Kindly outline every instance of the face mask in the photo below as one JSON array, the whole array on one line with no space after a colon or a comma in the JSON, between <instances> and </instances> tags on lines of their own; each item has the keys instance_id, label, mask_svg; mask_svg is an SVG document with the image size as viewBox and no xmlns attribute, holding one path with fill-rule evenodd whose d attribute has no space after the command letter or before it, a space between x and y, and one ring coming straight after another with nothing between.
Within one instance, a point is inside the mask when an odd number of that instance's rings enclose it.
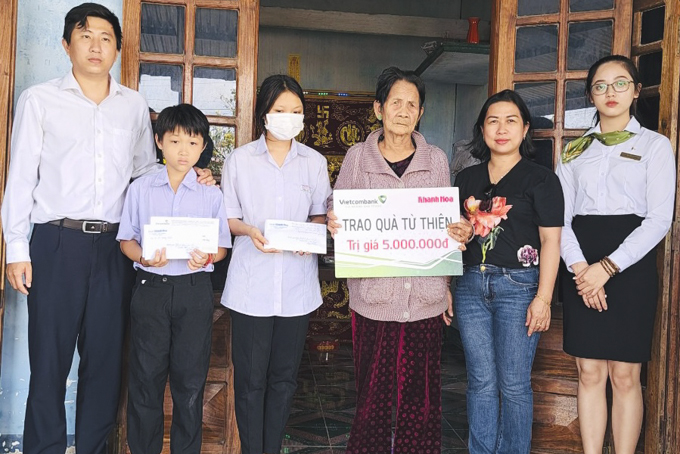
<instances>
[{"instance_id":1,"label":"face mask","mask_svg":"<svg viewBox=\"0 0 680 454\"><path fill-rule=\"evenodd\" d=\"M280 113L276 113L272 114L266 114L265 128L278 140L290 140L297 136L302 131L304 126L303 122L304 118L304 114Z\"/></svg>"}]
</instances>

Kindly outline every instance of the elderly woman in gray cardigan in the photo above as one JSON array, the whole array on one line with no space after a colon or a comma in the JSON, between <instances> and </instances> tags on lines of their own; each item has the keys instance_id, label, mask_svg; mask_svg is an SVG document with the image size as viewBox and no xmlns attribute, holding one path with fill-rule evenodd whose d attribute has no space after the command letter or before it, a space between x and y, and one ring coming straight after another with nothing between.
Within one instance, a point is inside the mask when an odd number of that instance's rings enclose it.
<instances>
[{"instance_id":1,"label":"elderly woman in gray cardigan","mask_svg":"<svg viewBox=\"0 0 680 454\"><path fill-rule=\"evenodd\" d=\"M399 277L395 278L376 278L348 279L352 314L353 342L357 396L356 414L346 449L347 454L367 453L376 454L402 453L437 454L441 453L441 395L440 368L442 316L451 300L447 277ZM378 80L374 104L375 114L384 126L370 134L365 141L348 149L334 189L367 189L445 187L450 186L447 157L441 149L427 143L424 137L414 129L423 113L425 90L422 80L412 72L392 67L383 71ZM398 397L396 428L392 448L391 417L395 382ZM333 236L340 226L333 212L331 200L328 227Z\"/></svg>"}]
</instances>

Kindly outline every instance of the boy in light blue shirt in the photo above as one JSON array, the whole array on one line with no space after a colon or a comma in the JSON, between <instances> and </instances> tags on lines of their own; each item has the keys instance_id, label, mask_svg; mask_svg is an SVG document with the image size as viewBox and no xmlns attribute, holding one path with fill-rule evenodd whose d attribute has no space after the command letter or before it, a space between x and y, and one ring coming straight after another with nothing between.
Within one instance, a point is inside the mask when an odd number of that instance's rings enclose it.
<instances>
[{"instance_id":1,"label":"boy in light blue shirt","mask_svg":"<svg viewBox=\"0 0 680 454\"><path fill-rule=\"evenodd\" d=\"M232 243L221 192L217 187L198 184L193 168L209 140L209 123L204 114L188 103L163 109L157 120L155 140L166 161L166 170L141 177L130 185L126 198L117 239L124 254L136 263L137 277L130 309L131 315L128 402L128 444L132 454L156 454L162 451L164 422L163 405L164 391L168 376L173 400L173 417L171 429L171 450L173 454L200 454L201 443L203 395L209 364L213 308L213 294L210 276L214 263L224 259ZM155 251L153 258L147 259L141 254L144 241L144 225L149 224L152 216L210 218L219 218L218 253L210 254L194 249L188 259L167 259L165 247Z\"/></svg>"}]
</instances>

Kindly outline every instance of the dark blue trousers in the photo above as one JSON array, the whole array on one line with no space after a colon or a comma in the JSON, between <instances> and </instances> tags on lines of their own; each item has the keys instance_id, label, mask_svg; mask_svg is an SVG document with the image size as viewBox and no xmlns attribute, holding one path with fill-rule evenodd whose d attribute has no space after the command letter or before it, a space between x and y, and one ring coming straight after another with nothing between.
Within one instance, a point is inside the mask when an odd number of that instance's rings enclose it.
<instances>
[{"instance_id":1,"label":"dark blue trousers","mask_svg":"<svg viewBox=\"0 0 680 454\"><path fill-rule=\"evenodd\" d=\"M213 304L214 295L212 289L210 273L202 272L176 276L157 275L139 269L131 304L131 317L128 395L127 434L128 446L132 454L157 454L162 451L164 430L164 393L168 377L173 403L172 423L170 434L170 453L175 454L200 454L202 443L203 396L210 363Z\"/></svg>"},{"instance_id":2,"label":"dark blue trousers","mask_svg":"<svg viewBox=\"0 0 680 454\"><path fill-rule=\"evenodd\" d=\"M263 317L250 316L230 310L232 325L232 359L234 366L235 412L241 443L241 454L280 453L294 394L297 388L297 376L307 334L310 314L292 317L279 317L275 316Z\"/></svg>"},{"instance_id":3,"label":"dark blue trousers","mask_svg":"<svg viewBox=\"0 0 680 454\"><path fill-rule=\"evenodd\" d=\"M75 440L78 453L103 454L107 438L116 421L120 387L123 340L134 274L132 263L121 252L114 233L92 234L49 224L37 224L34 228L30 246L33 272L33 279L28 298L29 325L28 330L29 357L31 373L24 430L23 449L24 454L64 454L66 447L66 419L64 402L66 389L66 382L76 346L80 356L77 391Z\"/></svg>"}]
</instances>

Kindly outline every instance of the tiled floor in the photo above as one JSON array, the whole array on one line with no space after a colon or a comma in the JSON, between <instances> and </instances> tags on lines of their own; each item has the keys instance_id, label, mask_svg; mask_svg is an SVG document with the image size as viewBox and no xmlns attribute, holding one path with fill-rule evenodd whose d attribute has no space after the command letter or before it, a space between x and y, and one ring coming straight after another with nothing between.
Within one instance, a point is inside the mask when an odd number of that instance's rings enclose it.
<instances>
[{"instance_id":1,"label":"tiled floor","mask_svg":"<svg viewBox=\"0 0 680 454\"><path fill-rule=\"evenodd\" d=\"M281 453L312 454L344 454L355 408L355 389L351 345L342 345L339 351L327 358L305 350L298 378L298 388L293 404ZM465 405L466 376L463 353L454 333L449 331L442 350L442 406L443 410L442 431L442 454L466 454L467 420Z\"/></svg>"}]
</instances>

